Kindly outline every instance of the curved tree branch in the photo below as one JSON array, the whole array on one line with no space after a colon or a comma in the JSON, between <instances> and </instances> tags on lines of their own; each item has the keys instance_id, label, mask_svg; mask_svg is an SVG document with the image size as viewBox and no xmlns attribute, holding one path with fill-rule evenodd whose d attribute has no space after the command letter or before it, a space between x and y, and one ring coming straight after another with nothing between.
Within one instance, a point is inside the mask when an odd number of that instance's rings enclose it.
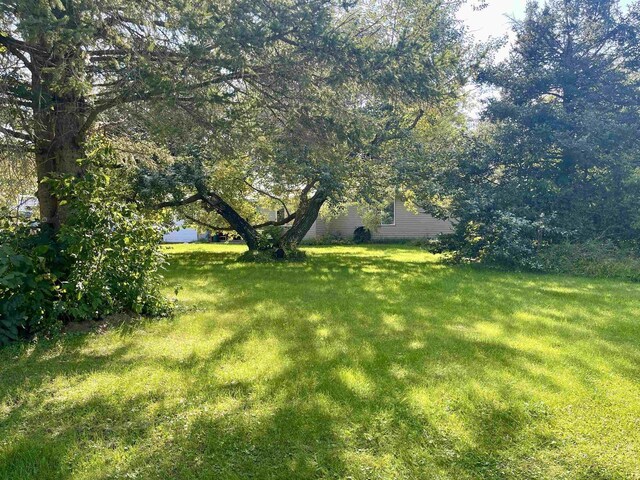
<instances>
[{"instance_id":1,"label":"curved tree branch","mask_svg":"<svg viewBox=\"0 0 640 480\"><path fill-rule=\"evenodd\" d=\"M17 139L28 141L32 141L33 140L32 135L31 135L27 133L16 131L8 128L2 127L0 125L0 132L13 137Z\"/></svg>"},{"instance_id":2,"label":"curved tree branch","mask_svg":"<svg viewBox=\"0 0 640 480\"><path fill-rule=\"evenodd\" d=\"M9 49L13 51L17 51L26 52L30 54L44 54L48 53L41 49L27 43L23 41L16 39L5 34L0 32L0 43Z\"/></svg>"},{"instance_id":3,"label":"curved tree branch","mask_svg":"<svg viewBox=\"0 0 640 480\"><path fill-rule=\"evenodd\" d=\"M79 133L80 138L84 137L95 122L100 114L110 109L120 105L153 99L167 94L167 91L160 89L159 90L133 91L125 92L99 102L91 109L82 126ZM193 91L234 80L241 80L248 78L260 76L258 71L248 72L242 71L225 74L221 74L207 80L188 85L185 85L175 89L172 93L181 93Z\"/></svg>"},{"instance_id":4,"label":"curved tree branch","mask_svg":"<svg viewBox=\"0 0 640 480\"><path fill-rule=\"evenodd\" d=\"M169 208L192 204L201 201L207 205L209 209L215 211L226 219L224 210L232 211L236 216L241 217L232 207L221 199L218 195L213 192L209 192L205 194L198 193L182 199L160 202L151 208L156 209ZM280 220L264 222L259 224L251 225L246 222L253 229L263 228L269 226L282 226L296 219L297 211L289 214L286 217ZM220 230L235 230L234 228L214 226L193 218L187 214L182 214L187 218L208 228Z\"/></svg>"},{"instance_id":5,"label":"curved tree branch","mask_svg":"<svg viewBox=\"0 0 640 480\"><path fill-rule=\"evenodd\" d=\"M269 226L280 226L285 225L290 222L294 220L296 217L297 212L294 212L280 220L274 221L269 221L259 224L253 225L253 228L261 228Z\"/></svg>"},{"instance_id":6,"label":"curved tree branch","mask_svg":"<svg viewBox=\"0 0 640 480\"><path fill-rule=\"evenodd\" d=\"M254 186L249 182L245 179L246 180L243 180L245 184L258 193L262 194L280 203L283 207L287 215L290 215L290 211L289 211L285 202L281 199L269 193Z\"/></svg>"},{"instance_id":7,"label":"curved tree branch","mask_svg":"<svg viewBox=\"0 0 640 480\"><path fill-rule=\"evenodd\" d=\"M192 195L183 199L169 201L161 202L153 206L152 209L157 209L159 210L164 208L168 208L182 206L194 203L203 199L202 195L199 193Z\"/></svg>"}]
</instances>

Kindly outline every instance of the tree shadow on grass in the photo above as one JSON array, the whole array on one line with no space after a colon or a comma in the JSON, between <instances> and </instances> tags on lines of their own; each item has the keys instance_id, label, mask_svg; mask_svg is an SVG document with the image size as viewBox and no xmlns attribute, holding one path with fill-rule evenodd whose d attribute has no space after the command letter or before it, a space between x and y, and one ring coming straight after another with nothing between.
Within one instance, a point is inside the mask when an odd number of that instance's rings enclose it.
<instances>
[{"instance_id":1,"label":"tree shadow on grass","mask_svg":"<svg viewBox=\"0 0 640 480\"><path fill-rule=\"evenodd\" d=\"M616 327L599 319L631 318L639 313L631 300L621 305L624 296L596 295L592 284L578 279L505 274L454 268L409 258L397 262L391 257L317 251L303 264L237 265L234 254L174 254L168 278L182 282L208 310L198 317L205 338L231 332L213 348L175 358L164 353L135 355L125 336L122 345L101 356L82 353L83 340L70 341L56 356L45 348L28 357L17 357L19 377L40 362L49 362L45 369L21 387L16 376L8 393L23 399L30 389L36 397L12 409L3 419L12 440L0 458L17 473L40 441L46 452L36 455L27 479L49 470L63 475L80 466L64 466L63 459L76 458L80 465L95 458L83 449L92 444L125 452L102 468L94 468L92 478L111 478L125 472L144 478L522 478L552 476L552 472L589 477L580 467L556 460L564 440L554 425L558 414L547 402L571 394L561 362L572 366L571 383L588 390L602 372L566 344L596 342L590 353L613 356L608 367L616 374L637 381L638 368L617 358L624 354L637 359L638 343L623 336L637 327L625 320ZM34 408L34 403L53 393L42 385L59 376L70 376L80 383L92 382L92 372L106 372L128 379L143 367L180 382L140 386L139 393L122 400L117 392L98 391L89 401L52 401L59 420L51 421L51 410ZM591 459L604 477L621 472ZM104 418L111 418L115 429L105 430ZM547 465L538 463L541 454L547 455ZM29 431L19 432L19 424L29 425ZM632 287L625 295L639 295ZM57 457L63 466L52 465Z\"/></svg>"}]
</instances>

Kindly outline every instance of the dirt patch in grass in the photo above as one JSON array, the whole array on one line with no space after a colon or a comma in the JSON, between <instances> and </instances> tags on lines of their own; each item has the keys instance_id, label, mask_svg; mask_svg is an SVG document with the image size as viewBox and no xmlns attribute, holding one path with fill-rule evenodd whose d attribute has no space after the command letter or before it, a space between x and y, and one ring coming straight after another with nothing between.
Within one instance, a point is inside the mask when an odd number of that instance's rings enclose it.
<instances>
[{"instance_id":1,"label":"dirt patch in grass","mask_svg":"<svg viewBox=\"0 0 640 480\"><path fill-rule=\"evenodd\" d=\"M79 321L73 321L68 323L64 326L63 333L69 334L96 332L101 333L112 328L130 324L140 319L140 317L134 314L126 313L116 313L97 320Z\"/></svg>"}]
</instances>

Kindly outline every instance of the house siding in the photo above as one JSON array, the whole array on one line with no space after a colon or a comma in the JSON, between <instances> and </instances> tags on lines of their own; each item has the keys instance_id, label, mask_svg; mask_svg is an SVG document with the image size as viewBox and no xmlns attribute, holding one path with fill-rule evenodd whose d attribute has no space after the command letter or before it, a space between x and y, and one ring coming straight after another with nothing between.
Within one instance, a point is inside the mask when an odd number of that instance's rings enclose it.
<instances>
[{"instance_id":1,"label":"house siding","mask_svg":"<svg viewBox=\"0 0 640 480\"><path fill-rule=\"evenodd\" d=\"M424 212L415 213L408 210L402 200L395 199L395 225L382 225L372 232L373 239L409 239L434 237L439 234L452 232L452 226L451 222L437 219ZM327 235L337 235L347 238L351 237L355 229L363 224L362 219L358 214L356 206L350 206L346 214L328 221L318 220L316 228L316 236L321 237Z\"/></svg>"},{"instance_id":2,"label":"house siding","mask_svg":"<svg viewBox=\"0 0 640 480\"><path fill-rule=\"evenodd\" d=\"M319 224L319 219L317 219L312 225L308 232L305 234L304 239L305 240L313 239L318 238L319 234L317 232L318 222Z\"/></svg>"},{"instance_id":3,"label":"house siding","mask_svg":"<svg viewBox=\"0 0 640 480\"><path fill-rule=\"evenodd\" d=\"M327 222L324 218L318 217L315 223L315 230L316 236L313 238L321 238L328 234Z\"/></svg>"}]
</instances>

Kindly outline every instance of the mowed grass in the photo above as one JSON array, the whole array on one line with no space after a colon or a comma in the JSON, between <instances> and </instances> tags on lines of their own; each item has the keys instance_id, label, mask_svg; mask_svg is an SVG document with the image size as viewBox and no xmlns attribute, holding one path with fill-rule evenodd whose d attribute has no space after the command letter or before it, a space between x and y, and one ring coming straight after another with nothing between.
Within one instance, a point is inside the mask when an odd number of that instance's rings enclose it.
<instances>
[{"instance_id":1,"label":"mowed grass","mask_svg":"<svg viewBox=\"0 0 640 480\"><path fill-rule=\"evenodd\" d=\"M54 342L0 349L0 479L101 478L224 479L266 478L441 479L587 479L640 478L640 285L614 281L509 273L443 265L436 256L406 246L308 247L309 261L299 264L240 264L233 261L243 247L212 245L168 246L171 257L167 291L177 283L184 287L179 296L186 310L174 319L151 321L98 333L70 335Z\"/></svg>"}]
</instances>

